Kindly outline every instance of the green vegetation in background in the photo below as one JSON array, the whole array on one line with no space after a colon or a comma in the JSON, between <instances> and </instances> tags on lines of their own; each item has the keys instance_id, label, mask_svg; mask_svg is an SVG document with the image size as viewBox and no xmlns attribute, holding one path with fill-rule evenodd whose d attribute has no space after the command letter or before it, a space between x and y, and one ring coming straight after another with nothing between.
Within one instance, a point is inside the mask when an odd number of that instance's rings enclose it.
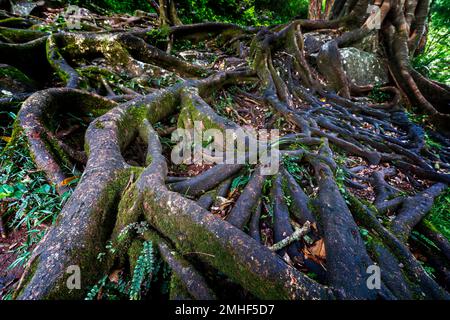
<instances>
[{"instance_id":1,"label":"green vegetation in background","mask_svg":"<svg viewBox=\"0 0 450 320\"><path fill-rule=\"evenodd\" d=\"M179 0L177 3L180 18L186 23L191 23L209 21L216 21L241 24L242 25L268 25L285 22L296 16L306 17L308 6L308 0L277 1L273 0Z\"/></svg>"},{"instance_id":2,"label":"green vegetation in background","mask_svg":"<svg viewBox=\"0 0 450 320\"><path fill-rule=\"evenodd\" d=\"M430 21L427 42L424 51L415 57L412 61L412 63L415 69L427 77L434 80L450 85L450 43L448 40L450 37L450 0L436 0L432 2L430 12Z\"/></svg>"},{"instance_id":3,"label":"green vegetation in background","mask_svg":"<svg viewBox=\"0 0 450 320\"><path fill-rule=\"evenodd\" d=\"M87 8L91 10L97 11L101 9L115 13L124 13L133 14L136 10L140 10L150 12L154 12L154 10L151 6L148 1L144 0L83 0L69 0L68 2L73 5L78 5L78 6Z\"/></svg>"},{"instance_id":4,"label":"green vegetation in background","mask_svg":"<svg viewBox=\"0 0 450 320\"><path fill-rule=\"evenodd\" d=\"M179 16L184 23L193 23L209 21L216 21L240 24L243 25L268 25L286 22L294 17L299 16L306 19L309 0L293 0L289 1L269 0L177 0L176 4ZM76 5L87 8L94 11L105 11L113 13L127 13L131 14L136 10L141 10L149 12L155 12L148 1L140 0L101 0L97 1L89 0L68 0L70 4Z\"/></svg>"}]
</instances>

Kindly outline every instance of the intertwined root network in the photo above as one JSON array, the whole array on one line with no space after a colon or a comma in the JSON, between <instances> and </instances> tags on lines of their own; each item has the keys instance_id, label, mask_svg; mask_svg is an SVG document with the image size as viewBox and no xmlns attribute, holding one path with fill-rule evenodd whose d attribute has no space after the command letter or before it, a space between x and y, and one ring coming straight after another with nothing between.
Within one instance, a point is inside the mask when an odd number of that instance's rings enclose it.
<instances>
[{"instance_id":1,"label":"intertwined root network","mask_svg":"<svg viewBox=\"0 0 450 320\"><path fill-rule=\"evenodd\" d=\"M41 84L18 89L0 102L5 108L14 102L25 100L19 111L14 138L25 137L36 164L63 193L67 190L68 167L82 172L82 178L54 224L34 251L16 293L18 299L79 298L103 275L114 269L127 267L133 257L128 250L133 243L151 240L172 271L171 298L212 299L223 296L231 285L241 296L265 299L448 299L449 242L423 219L449 182L450 142L441 134L432 132L443 147L439 155L426 145L424 128L410 121L401 104L403 94L429 115L436 125L443 130L449 125L442 105L448 102L449 88L424 78L408 68L408 52L417 42L406 34L408 11L397 1L380 1L383 30L371 30L365 25L367 1L358 1L354 7L336 5L335 10L349 11L343 18L324 20L298 20L270 28L248 28L219 23L167 26L177 22L171 11L161 18L164 29L123 26L115 31L63 31L56 33L1 27L1 63L14 72L15 79L37 79ZM232 164L182 166L171 163L168 137L177 126L191 130L194 123L201 123L204 129L280 129L280 170L274 175L264 177L260 165ZM359 87L348 80L342 66L339 50L375 33L383 34L394 86L380 88L391 99L383 103L375 103L364 97L373 87ZM436 260L438 278L431 278L412 252L409 238L413 228L417 228L435 243L435 248L420 251ZM331 39L317 48L303 47L303 32L320 30L331 35ZM72 265L81 267L84 290L67 290L67 268ZM381 285L377 290L368 286L368 268L374 264L381 268ZM139 235L132 233L119 237L128 226L145 220L151 228ZM116 250L104 259L97 259L109 240ZM226 279L227 286L215 281L217 273ZM310 62L314 54L321 73ZM72 116L80 120L76 126L69 121ZM237 177L246 177L237 188ZM193 44L193 49L185 50L186 43ZM226 107L221 106L224 100L232 102Z\"/></svg>"}]
</instances>

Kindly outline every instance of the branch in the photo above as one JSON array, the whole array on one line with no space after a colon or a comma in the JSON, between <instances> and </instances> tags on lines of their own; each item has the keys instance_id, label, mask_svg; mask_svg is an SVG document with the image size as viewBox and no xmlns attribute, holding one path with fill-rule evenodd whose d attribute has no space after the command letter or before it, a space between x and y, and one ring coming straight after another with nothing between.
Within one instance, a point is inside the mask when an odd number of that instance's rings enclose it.
<instances>
[{"instance_id":1,"label":"branch","mask_svg":"<svg viewBox=\"0 0 450 320\"><path fill-rule=\"evenodd\" d=\"M291 235L280 241L269 247L269 251L270 250L274 252L278 251L288 246L292 243L298 240L299 240L310 231L311 222L307 221L306 221L304 225L300 228L296 228L296 230Z\"/></svg>"}]
</instances>

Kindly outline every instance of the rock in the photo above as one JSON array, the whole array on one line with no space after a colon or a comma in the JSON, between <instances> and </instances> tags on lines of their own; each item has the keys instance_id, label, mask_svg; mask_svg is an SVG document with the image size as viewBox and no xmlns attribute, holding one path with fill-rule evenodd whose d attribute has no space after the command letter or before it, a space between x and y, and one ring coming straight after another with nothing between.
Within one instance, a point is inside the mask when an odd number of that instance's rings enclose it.
<instances>
[{"instance_id":1,"label":"rock","mask_svg":"<svg viewBox=\"0 0 450 320\"><path fill-rule=\"evenodd\" d=\"M331 34L315 32L304 33L304 48L307 55L310 55L318 52L323 44L333 39L333 37Z\"/></svg>"},{"instance_id":2,"label":"rock","mask_svg":"<svg viewBox=\"0 0 450 320\"><path fill-rule=\"evenodd\" d=\"M360 50L371 53L375 54L380 51L380 45L378 35L377 33L373 33L363 38L360 42L353 45L352 46Z\"/></svg>"},{"instance_id":3,"label":"rock","mask_svg":"<svg viewBox=\"0 0 450 320\"><path fill-rule=\"evenodd\" d=\"M36 7L44 5L44 1L34 2L22 1L18 1L20 2L13 4L12 9L13 13L18 15L25 16L29 15Z\"/></svg>"},{"instance_id":4,"label":"rock","mask_svg":"<svg viewBox=\"0 0 450 320\"><path fill-rule=\"evenodd\" d=\"M363 51L353 47L349 47L347 48L343 48L339 50L342 58L343 67L346 74L350 81L359 86L370 85L381 85L389 82L387 67L374 54Z\"/></svg>"}]
</instances>

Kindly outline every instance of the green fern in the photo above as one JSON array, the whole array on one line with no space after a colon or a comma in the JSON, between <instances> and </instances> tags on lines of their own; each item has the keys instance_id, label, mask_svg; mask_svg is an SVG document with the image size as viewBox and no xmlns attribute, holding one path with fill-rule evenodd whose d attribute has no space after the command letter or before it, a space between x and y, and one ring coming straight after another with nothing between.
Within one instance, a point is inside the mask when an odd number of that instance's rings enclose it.
<instances>
[{"instance_id":1,"label":"green fern","mask_svg":"<svg viewBox=\"0 0 450 320\"><path fill-rule=\"evenodd\" d=\"M139 300L141 295L141 288L143 283L146 278L151 278L152 273L154 268L154 261L153 246L151 241L147 241L143 243L143 248L140 255L137 260L130 286L129 296L131 300Z\"/></svg>"},{"instance_id":2,"label":"green fern","mask_svg":"<svg viewBox=\"0 0 450 320\"><path fill-rule=\"evenodd\" d=\"M105 275L97 284L93 286L87 295L85 299L86 300L96 300L99 292L102 287L105 286L108 277Z\"/></svg>"}]
</instances>

